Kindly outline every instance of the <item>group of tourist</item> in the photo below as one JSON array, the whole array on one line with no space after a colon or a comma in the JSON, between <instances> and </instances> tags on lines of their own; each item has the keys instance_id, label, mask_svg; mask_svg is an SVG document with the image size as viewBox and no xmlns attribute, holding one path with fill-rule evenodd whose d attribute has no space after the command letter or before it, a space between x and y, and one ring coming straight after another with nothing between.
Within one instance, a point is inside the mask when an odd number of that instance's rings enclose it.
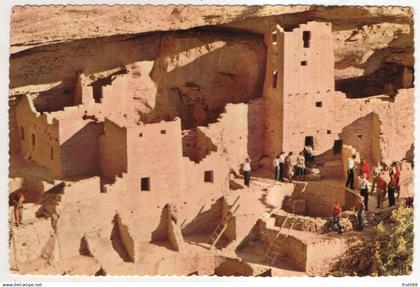
<instances>
[{"instance_id":1,"label":"group of tourist","mask_svg":"<svg viewBox=\"0 0 420 287\"><path fill-rule=\"evenodd\" d=\"M368 211L369 198L369 194L376 195L376 208L382 209L386 196L388 196L389 207L395 206L395 193L397 193L397 199L400 194L400 170L399 165L395 162L388 166L386 165L382 166L378 165L373 171L373 176L371 192L369 192L371 173L371 169L366 160L362 160L359 166L356 160L356 155L351 155L353 156L347 160L347 178L345 186L351 189L354 189L355 174L356 169L358 169L358 173L360 193L361 197L357 199L356 204L354 208L357 214L358 226L359 230L363 230L365 221L365 212ZM340 224L341 210L341 206L339 202L336 202L333 208L332 215L333 215L332 226L337 226L339 233L343 232ZM389 177L387 181L385 177L388 173Z\"/></svg>"},{"instance_id":2,"label":"group of tourist","mask_svg":"<svg viewBox=\"0 0 420 287\"><path fill-rule=\"evenodd\" d=\"M299 153L295 159L295 166L293 163L293 153L292 151L287 154L283 151L278 155L274 158L273 163L274 179L278 181L286 181L284 180L292 181L291 179L295 174L297 180L303 180L306 173L306 162L311 162L314 160L313 149L311 145L306 145L303 150Z\"/></svg>"},{"instance_id":3,"label":"group of tourist","mask_svg":"<svg viewBox=\"0 0 420 287\"><path fill-rule=\"evenodd\" d=\"M388 194L389 207L395 206L395 192L399 198L400 169L398 164L395 162L388 166L386 165L382 166L378 165L373 171L372 188L370 194L375 194L377 203L376 208L383 208L383 203ZM355 169L359 168L359 180L360 194L364 199L364 204L367 211L368 207L370 178L371 178L371 170L369 165L366 160L362 160L359 167L355 160L356 156L354 155L348 159L347 170L347 177L346 186L354 190ZM389 176L387 181L386 176L387 172Z\"/></svg>"},{"instance_id":4,"label":"group of tourist","mask_svg":"<svg viewBox=\"0 0 420 287\"><path fill-rule=\"evenodd\" d=\"M279 181L287 181L292 182L292 178L295 174L297 180L304 180L306 173L306 162L311 162L315 159L313 149L311 145L306 145L302 151L293 159L294 154L291 150L287 155L284 151L274 157L273 164L274 180ZM244 177L244 185L249 187L251 175L251 161L248 157L243 164L242 169Z\"/></svg>"}]
</instances>

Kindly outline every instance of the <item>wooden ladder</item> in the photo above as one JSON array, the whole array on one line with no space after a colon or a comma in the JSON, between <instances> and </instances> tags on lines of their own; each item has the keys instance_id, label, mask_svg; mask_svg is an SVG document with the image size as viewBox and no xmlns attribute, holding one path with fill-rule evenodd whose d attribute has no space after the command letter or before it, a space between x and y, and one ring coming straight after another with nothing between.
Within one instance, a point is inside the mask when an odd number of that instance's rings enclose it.
<instances>
[{"instance_id":1,"label":"wooden ladder","mask_svg":"<svg viewBox=\"0 0 420 287\"><path fill-rule=\"evenodd\" d=\"M290 232L293 228L295 224L295 221L293 221L284 238L282 239L281 240L280 234L289 218L289 215L287 215L275 237L271 243L270 244L266 252L265 252L263 261L266 262L271 259L270 265L273 265L278 256L282 246L284 244L285 240L289 235Z\"/></svg>"},{"instance_id":2,"label":"wooden ladder","mask_svg":"<svg viewBox=\"0 0 420 287\"><path fill-rule=\"evenodd\" d=\"M214 246L218 241L221 237L223 233L226 229L230 220L231 220L234 215L238 209L240 205L238 204L234 210L232 212L232 209L237 202L239 200L240 196L238 196L230 207L228 211L217 226L215 230L213 232L208 242L209 245L210 243L210 248L213 248Z\"/></svg>"}]
</instances>

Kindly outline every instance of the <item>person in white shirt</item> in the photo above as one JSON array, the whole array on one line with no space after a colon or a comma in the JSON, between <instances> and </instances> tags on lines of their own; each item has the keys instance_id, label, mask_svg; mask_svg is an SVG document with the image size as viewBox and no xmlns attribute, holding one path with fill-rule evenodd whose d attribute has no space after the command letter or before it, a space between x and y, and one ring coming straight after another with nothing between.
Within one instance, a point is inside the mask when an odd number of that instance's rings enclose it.
<instances>
[{"instance_id":1,"label":"person in white shirt","mask_svg":"<svg viewBox=\"0 0 420 287\"><path fill-rule=\"evenodd\" d=\"M279 179L279 160L280 156L278 155L274 158L273 162L274 178L274 180L278 181Z\"/></svg>"},{"instance_id":2,"label":"person in white shirt","mask_svg":"<svg viewBox=\"0 0 420 287\"><path fill-rule=\"evenodd\" d=\"M351 188L349 189L354 189L354 171L356 155L352 155L352 156L353 157L348 159L347 168L347 173L348 177L347 178L346 185L344 186Z\"/></svg>"},{"instance_id":3,"label":"person in white shirt","mask_svg":"<svg viewBox=\"0 0 420 287\"><path fill-rule=\"evenodd\" d=\"M248 188L249 187L251 174L251 169L250 160L251 159L247 158L243 166L244 178L244 186L245 184Z\"/></svg>"},{"instance_id":4,"label":"person in white shirt","mask_svg":"<svg viewBox=\"0 0 420 287\"><path fill-rule=\"evenodd\" d=\"M310 145L306 145L304 148L304 153L305 161L310 162L312 162L314 158L313 153L313 147Z\"/></svg>"},{"instance_id":5,"label":"person in white shirt","mask_svg":"<svg viewBox=\"0 0 420 287\"><path fill-rule=\"evenodd\" d=\"M365 210L368 211L368 201L369 197L368 182L367 177L365 173L363 173L360 178L360 194L364 199Z\"/></svg>"},{"instance_id":6,"label":"person in white shirt","mask_svg":"<svg viewBox=\"0 0 420 287\"><path fill-rule=\"evenodd\" d=\"M303 152L299 152L299 155L297 157L297 165L296 163L297 171L297 178L298 180L302 180L304 179L305 171L305 157L303 156Z\"/></svg>"},{"instance_id":7,"label":"person in white shirt","mask_svg":"<svg viewBox=\"0 0 420 287\"><path fill-rule=\"evenodd\" d=\"M279 161L279 181L284 181L285 165L285 163L286 153L282 151L280 154Z\"/></svg>"}]
</instances>

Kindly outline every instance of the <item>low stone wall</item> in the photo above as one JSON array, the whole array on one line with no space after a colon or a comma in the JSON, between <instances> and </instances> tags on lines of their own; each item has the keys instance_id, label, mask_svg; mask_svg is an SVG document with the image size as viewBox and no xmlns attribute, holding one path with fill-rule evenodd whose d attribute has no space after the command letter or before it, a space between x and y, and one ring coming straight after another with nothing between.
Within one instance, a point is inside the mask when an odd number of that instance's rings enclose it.
<instances>
[{"instance_id":1,"label":"low stone wall","mask_svg":"<svg viewBox=\"0 0 420 287\"><path fill-rule=\"evenodd\" d=\"M116 217L116 218L118 226L118 231L123 245L129 257L132 262L137 262L138 258L135 246L133 239L130 234L128 228L129 230L128 226L123 224L120 217L118 213L117 212Z\"/></svg>"},{"instance_id":2,"label":"low stone wall","mask_svg":"<svg viewBox=\"0 0 420 287\"><path fill-rule=\"evenodd\" d=\"M254 272L253 268L247 263L239 260L238 259L223 257L218 257L222 259L220 259L216 261L220 261L214 270L215 275L220 276L252 276Z\"/></svg>"},{"instance_id":3,"label":"low stone wall","mask_svg":"<svg viewBox=\"0 0 420 287\"><path fill-rule=\"evenodd\" d=\"M285 229L289 229L294 222L293 230L305 231L322 234L328 232L330 227L331 217L327 217L323 218L317 217L302 216L288 213L284 213L280 214L274 214L271 216L275 218L275 226L281 227L285 219L289 217L284 226ZM354 226L353 221L352 212L344 212L341 222L340 222L342 226L344 231L353 230Z\"/></svg>"},{"instance_id":4,"label":"low stone wall","mask_svg":"<svg viewBox=\"0 0 420 287\"><path fill-rule=\"evenodd\" d=\"M361 198L360 194L356 192L353 190L346 188L343 187L345 196L344 199L343 209L348 210L352 208L356 205L358 199Z\"/></svg>"},{"instance_id":5,"label":"low stone wall","mask_svg":"<svg viewBox=\"0 0 420 287\"><path fill-rule=\"evenodd\" d=\"M330 238L310 244L306 245L306 261L305 270L308 275L316 276L324 276L327 274L334 262L338 261L342 255L346 252L348 246L345 239L341 238L330 237Z\"/></svg>"},{"instance_id":6,"label":"low stone wall","mask_svg":"<svg viewBox=\"0 0 420 287\"><path fill-rule=\"evenodd\" d=\"M306 271L306 245L301 241L297 239L292 236L285 237L284 235L280 235L283 243L280 246L279 255L287 256L292 260L296 269L300 271ZM265 228L262 236L265 246L265 250L268 248L278 232L278 230L273 229Z\"/></svg>"}]
</instances>

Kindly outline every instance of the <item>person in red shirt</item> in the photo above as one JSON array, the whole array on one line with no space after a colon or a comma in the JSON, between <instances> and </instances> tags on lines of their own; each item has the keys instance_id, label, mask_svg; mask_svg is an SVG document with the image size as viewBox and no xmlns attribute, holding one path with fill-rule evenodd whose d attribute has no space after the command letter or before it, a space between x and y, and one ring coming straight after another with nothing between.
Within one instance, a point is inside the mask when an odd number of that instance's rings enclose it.
<instances>
[{"instance_id":1,"label":"person in red shirt","mask_svg":"<svg viewBox=\"0 0 420 287\"><path fill-rule=\"evenodd\" d=\"M387 185L386 181L383 179L382 175L383 174L379 172L375 178L373 179L372 190L372 195L374 192L376 188L376 194L377 204L376 208L383 208L383 198L385 197Z\"/></svg>"},{"instance_id":2,"label":"person in red shirt","mask_svg":"<svg viewBox=\"0 0 420 287\"><path fill-rule=\"evenodd\" d=\"M367 163L365 159L364 158L361 162L361 174L365 174L367 179L371 178L370 177L371 172L369 164Z\"/></svg>"},{"instance_id":3,"label":"person in red shirt","mask_svg":"<svg viewBox=\"0 0 420 287\"><path fill-rule=\"evenodd\" d=\"M392 168L391 167L390 174L390 180L388 184L388 193L389 207L395 206L395 192L397 191L399 179L399 175L396 174L396 169Z\"/></svg>"},{"instance_id":4,"label":"person in red shirt","mask_svg":"<svg viewBox=\"0 0 420 287\"><path fill-rule=\"evenodd\" d=\"M333 218L332 221L332 225L330 226L334 227L334 225L337 225L339 235L340 234L342 234L342 226L340 225L340 221L342 214L342 210L340 202L336 201L332 211Z\"/></svg>"},{"instance_id":5,"label":"person in red shirt","mask_svg":"<svg viewBox=\"0 0 420 287\"><path fill-rule=\"evenodd\" d=\"M400 170L399 165L395 162L392 167L393 172L396 179L396 186L397 198L401 197L400 196Z\"/></svg>"}]
</instances>

